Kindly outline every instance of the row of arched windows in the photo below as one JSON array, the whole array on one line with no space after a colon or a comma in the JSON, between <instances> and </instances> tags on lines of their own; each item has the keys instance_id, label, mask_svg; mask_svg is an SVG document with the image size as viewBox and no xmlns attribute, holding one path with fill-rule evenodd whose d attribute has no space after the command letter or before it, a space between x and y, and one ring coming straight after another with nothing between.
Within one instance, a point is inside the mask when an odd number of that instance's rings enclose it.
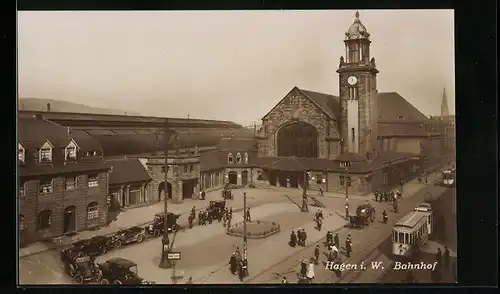
<instances>
[{"instance_id":1,"label":"row of arched windows","mask_svg":"<svg viewBox=\"0 0 500 294\"><path fill-rule=\"evenodd\" d=\"M37 221L37 231L49 229L52 227L52 211L50 210L43 210L38 214ZM87 209L87 220L91 221L99 218L99 210L98 203L96 202L92 202L88 204ZM26 227L24 223L24 217L22 214L20 217L20 226L22 230Z\"/></svg>"},{"instance_id":2,"label":"row of arched windows","mask_svg":"<svg viewBox=\"0 0 500 294\"><path fill-rule=\"evenodd\" d=\"M244 153L243 159L240 153L237 153L236 156L236 163L238 164L245 163L243 164L248 164L248 153ZM228 163L231 164L235 163L234 161L233 154L231 153L229 153L227 159Z\"/></svg>"}]
</instances>

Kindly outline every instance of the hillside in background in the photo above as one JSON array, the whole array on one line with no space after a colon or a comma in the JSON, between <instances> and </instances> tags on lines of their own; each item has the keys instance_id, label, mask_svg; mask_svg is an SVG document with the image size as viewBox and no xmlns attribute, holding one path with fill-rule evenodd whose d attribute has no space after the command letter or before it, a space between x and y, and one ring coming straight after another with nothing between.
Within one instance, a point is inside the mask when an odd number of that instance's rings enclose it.
<instances>
[{"instance_id":1,"label":"hillside in background","mask_svg":"<svg viewBox=\"0 0 500 294\"><path fill-rule=\"evenodd\" d=\"M92 107L87 105L57 100L51 99L29 98L19 98L19 110L34 111L47 111L47 104L50 103L50 112L61 112L84 113L104 114L125 115L123 114L132 115L141 115L137 113L116 109L110 109L106 108Z\"/></svg>"}]
</instances>

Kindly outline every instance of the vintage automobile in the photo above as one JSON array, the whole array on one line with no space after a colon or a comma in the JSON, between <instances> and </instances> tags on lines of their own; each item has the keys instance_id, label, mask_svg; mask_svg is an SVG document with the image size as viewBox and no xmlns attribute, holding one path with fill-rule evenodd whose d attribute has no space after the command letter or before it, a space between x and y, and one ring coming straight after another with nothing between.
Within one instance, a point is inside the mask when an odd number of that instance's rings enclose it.
<instances>
[{"instance_id":1,"label":"vintage automobile","mask_svg":"<svg viewBox=\"0 0 500 294\"><path fill-rule=\"evenodd\" d=\"M145 232L147 235L151 235L155 237L159 237L162 233L164 233L165 218L165 214L163 213L159 213L155 214L154 222L153 223L148 225L144 228ZM180 216L180 215L168 212L167 217L167 227L169 232L173 232L176 231L179 227L177 221Z\"/></svg>"},{"instance_id":2,"label":"vintage automobile","mask_svg":"<svg viewBox=\"0 0 500 294\"><path fill-rule=\"evenodd\" d=\"M360 228L362 228L369 225L374 222L375 218L375 210L372 205L371 205L367 203L366 204L362 204L357 207L355 216L350 216L349 218L349 222L351 227Z\"/></svg>"},{"instance_id":3,"label":"vintage automobile","mask_svg":"<svg viewBox=\"0 0 500 294\"><path fill-rule=\"evenodd\" d=\"M130 260L118 257L110 259L105 262L98 265L102 275L100 282L102 284L155 284L155 282L148 281L140 277L139 278L137 264Z\"/></svg>"},{"instance_id":4,"label":"vintage automobile","mask_svg":"<svg viewBox=\"0 0 500 294\"><path fill-rule=\"evenodd\" d=\"M207 209L209 214L214 218L217 218L218 215L223 213L226 205L225 200L220 200L216 201L210 201Z\"/></svg>"},{"instance_id":5,"label":"vintage automobile","mask_svg":"<svg viewBox=\"0 0 500 294\"><path fill-rule=\"evenodd\" d=\"M81 240L74 242L72 245L79 250L83 252L87 255L93 256L102 255L106 253L113 248L113 245L110 237L106 236L96 236L89 239Z\"/></svg>"},{"instance_id":6,"label":"vintage automobile","mask_svg":"<svg viewBox=\"0 0 500 294\"><path fill-rule=\"evenodd\" d=\"M135 242L140 243L145 239L144 228L143 228L136 226L126 229L121 229L113 235L111 237L111 245L112 243L115 248L120 248L122 245L131 243Z\"/></svg>"},{"instance_id":7,"label":"vintage automobile","mask_svg":"<svg viewBox=\"0 0 500 294\"><path fill-rule=\"evenodd\" d=\"M75 250L75 248L69 248L61 251L61 259L64 265L65 272L71 276L77 284L82 284L86 282L100 282L101 278L101 272L98 267L95 263L94 257L86 255L81 251Z\"/></svg>"}]
</instances>

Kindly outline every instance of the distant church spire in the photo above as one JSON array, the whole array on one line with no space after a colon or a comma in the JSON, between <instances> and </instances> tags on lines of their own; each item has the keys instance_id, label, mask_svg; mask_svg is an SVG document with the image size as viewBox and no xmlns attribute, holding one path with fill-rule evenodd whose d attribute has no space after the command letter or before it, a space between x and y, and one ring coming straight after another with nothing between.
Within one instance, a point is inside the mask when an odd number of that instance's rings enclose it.
<instances>
[{"instance_id":1,"label":"distant church spire","mask_svg":"<svg viewBox=\"0 0 500 294\"><path fill-rule=\"evenodd\" d=\"M441 116L444 117L449 116L449 110L447 101L447 97L445 88L443 88L443 93L441 105Z\"/></svg>"}]
</instances>

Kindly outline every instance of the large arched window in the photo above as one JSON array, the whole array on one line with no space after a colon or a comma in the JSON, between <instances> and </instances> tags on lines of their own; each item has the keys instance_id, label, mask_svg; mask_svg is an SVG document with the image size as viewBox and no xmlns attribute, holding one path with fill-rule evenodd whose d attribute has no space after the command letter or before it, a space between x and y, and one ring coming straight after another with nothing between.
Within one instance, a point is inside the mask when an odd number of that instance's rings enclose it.
<instances>
[{"instance_id":1,"label":"large arched window","mask_svg":"<svg viewBox=\"0 0 500 294\"><path fill-rule=\"evenodd\" d=\"M87 207L87 220L93 220L98 219L99 215L98 203L96 202L91 202Z\"/></svg>"},{"instance_id":2,"label":"large arched window","mask_svg":"<svg viewBox=\"0 0 500 294\"><path fill-rule=\"evenodd\" d=\"M44 210L40 212L38 216L38 220L37 224L38 226L38 230L43 230L52 228L51 227L51 216L52 212L49 210Z\"/></svg>"},{"instance_id":3,"label":"large arched window","mask_svg":"<svg viewBox=\"0 0 500 294\"><path fill-rule=\"evenodd\" d=\"M233 157L232 153L229 153L227 159L228 163L231 164L233 163Z\"/></svg>"},{"instance_id":4,"label":"large arched window","mask_svg":"<svg viewBox=\"0 0 500 294\"><path fill-rule=\"evenodd\" d=\"M316 129L310 125L302 122L292 123L281 128L278 133L278 138L277 147L278 145L277 155L286 157L293 156L299 157L318 158L318 135Z\"/></svg>"},{"instance_id":5,"label":"large arched window","mask_svg":"<svg viewBox=\"0 0 500 294\"><path fill-rule=\"evenodd\" d=\"M240 164L242 159L241 156L241 154L239 153L237 153L236 158L236 163Z\"/></svg>"}]
</instances>

